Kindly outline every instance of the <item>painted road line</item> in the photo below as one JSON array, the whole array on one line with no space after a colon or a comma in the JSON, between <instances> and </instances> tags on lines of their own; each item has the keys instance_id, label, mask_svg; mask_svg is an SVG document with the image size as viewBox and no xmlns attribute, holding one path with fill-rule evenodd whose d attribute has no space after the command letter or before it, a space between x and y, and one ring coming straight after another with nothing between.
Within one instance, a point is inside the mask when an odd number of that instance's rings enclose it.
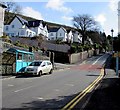
<instances>
[{"instance_id":1,"label":"painted road line","mask_svg":"<svg viewBox=\"0 0 120 110\"><path fill-rule=\"evenodd\" d=\"M98 80L98 77L96 80L84 90L77 96L66 105L64 106L62 110L66 110L71 104L72 106L72 102L73 104L84 92L88 90L95 81Z\"/></svg>"},{"instance_id":2,"label":"painted road line","mask_svg":"<svg viewBox=\"0 0 120 110\"><path fill-rule=\"evenodd\" d=\"M104 55L100 57L91 65L95 65Z\"/></svg>"},{"instance_id":3,"label":"painted road line","mask_svg":"<svg viewBox=\"0 0 120 110\"><path fill-rule=\"evenodd\" d=\"M74 108L75 104L76 106L79 101L80 103L80 101L85 95L93 90L98 82L100 81L102 77L100 77L95 83L94 85L93 85L86 91L85 92L81 97L77 99L78 100L74 102L70 107L70 109Z\"/></svg>"},{"instance_id":4,"label":"painted road line","mask_svg":"<svg viewBox=\"0 0 120 110\"><path fill-rule=\"evenodd\" d=\"M34 86L30 86L22 89L20 89L13 92L15 92L24 91L22 90L28 89Z\"/></svg>"},{"instance_id":5,"label":"painted road line","mask_svg":"<svg viewBox=\"0 0 120 110\"><path fill-rule=\"evenodd\" d=\"M15 76L11 76L13 77L3 78L0 80L7 80L15 78Z\"/></svg>"},{"instance_id":6,"label":"painted road line","mask_svg":"<svg viewBox=\"0 0 120 110\"><path fill-rule=\"evenodd\" d=\"M80 102L80 101L86 94L94 89L94 88L103 77L104 75L104 69L101 69L101 72L98 78L92 83L84 90L79 94L72 100L66 105L62 108L62 110L66 110L71 109L79 102Z\"/></svg>"}]
</instances>

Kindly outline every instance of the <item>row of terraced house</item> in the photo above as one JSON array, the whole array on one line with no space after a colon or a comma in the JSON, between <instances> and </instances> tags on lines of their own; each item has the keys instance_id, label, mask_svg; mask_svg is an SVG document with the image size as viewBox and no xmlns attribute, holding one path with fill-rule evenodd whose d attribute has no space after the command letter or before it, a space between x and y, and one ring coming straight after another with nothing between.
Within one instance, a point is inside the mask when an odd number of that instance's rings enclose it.
<instances>
[{"instance_id":1,"label":"row of terraced house","mask_svg":"<svg viewBox=\"0 0 120 110\"><path fill-rule=\"evenodd\" d=\"M60 25L62 26L52 27L48 27L47 23L46 23L42 20L38 20L34 19L30 21L21 17L22 16L16 15L15 15L11 21L7 24L4 25L4 34L5 32L8 36L15 37L13 36L20 37L32 37L41 35L45 38L43 39L50 40L54 40L59 39L63 41L75 42L79 42L80 43L82 39L82 35L74 28L72 27L68 29L67 30L64 26Z\"/></svg>"}]
</instances>

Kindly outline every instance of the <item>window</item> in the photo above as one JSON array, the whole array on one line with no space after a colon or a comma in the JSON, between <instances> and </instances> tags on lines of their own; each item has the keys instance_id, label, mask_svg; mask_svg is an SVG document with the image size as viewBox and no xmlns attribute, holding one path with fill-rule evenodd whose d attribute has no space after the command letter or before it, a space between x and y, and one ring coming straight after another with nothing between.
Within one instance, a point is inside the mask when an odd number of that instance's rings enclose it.
<instances>
[{"instance_id":1,"label":"window","mask_svg":"<svg viewBox=\"0 0 120 110\"><path fill-rule=\"evenodd\" d=\"M14 33L11 33L11 36L14 36Z\"/></svg>"},{"instance_id":2,"label":"window","mask_svg":"<svg viewBox=\"0 0 120 110\"><path fill-rule=\"evenodd\" d=\"M14 28L14 25L12 25L12 28Z\"/></svg>"},{"instance_id":3,"label":"window","mask_svg":"<svg viewBox=\"0 0 120 110\"><path fill-rule=\"evenodd\" d=\"M62 36L62 33L60 33L60 36Z\"/></svg>"},{"instance_id":4,"label":"window","mask_svg":"<svg viewBox=\"0 0 120 110\"><path fill-rule=\"evenodd\" d=\"M21 53L18 53L17 58L17 60L22 60L22 56Z\"/></svg>"},{"instance_id":5,"label":"window","mask_svg":"<svg viewBox=\"0 0 120 110\"><path fill-rule=\"evenodd\" d=\"M51 63L49 62L47 62L47 65L51 65Z\"/></svg>"},{"instance_id":6,"label":"window","mask_svg":"<svg viewBox=\"0 0 120 110\"><path fill-rule=\"evenodd\" d=\"M28 66L40 66L42 62L33 62Z\"/></svg>"},{"instance_id":7,"label":"window","mask_svg":"<svg viewBox=\"0 0 120 110\"><path fill-rule=\"evenodd\" d=\"M54 37L52 37L51 40L54 40Z\"/></svg>"},{"instance_id":8,"label":"window","mask_svg":"<svg viewBox=\"0 0 120 110\"><path fill-rule=\"evenodd\" d=\"M21 35L24 35L24 30L21 30Z\"/></svg>"},{"instance_id":9,"label":"window","mask_svg":"<svg viewBox=\"0 0 120 110\"><path fill-rule=\"evenodd\" d=\"M50 36L53 36L53 33L51 33Z\"/></svg>"},{"instance_id":10,"label":"window","mask_svg":"<svg viewBox=\"0 0 120 110\"><path fill-rule=\"evenodd\" d=\"M6 31L10 30L9 29L7 25L6 27Z\"/></svg>"},{"instance_id":11,"label":"window","mask_svg":"<svg viewBox=\"0 0 120 110\"><path fill-rule=\"evenodd\" d=\"M27 30L27 37L29 33Z\"/></svg>"},{"instance_id":12,"label":"window","mask_svg":"<svg viewBox=\"0 0 120 110\"><path fill-rule=\"evenodd\" d=\"M32 37L32 33L31 31L29 37Z\"/></svg>"}]
</instances>

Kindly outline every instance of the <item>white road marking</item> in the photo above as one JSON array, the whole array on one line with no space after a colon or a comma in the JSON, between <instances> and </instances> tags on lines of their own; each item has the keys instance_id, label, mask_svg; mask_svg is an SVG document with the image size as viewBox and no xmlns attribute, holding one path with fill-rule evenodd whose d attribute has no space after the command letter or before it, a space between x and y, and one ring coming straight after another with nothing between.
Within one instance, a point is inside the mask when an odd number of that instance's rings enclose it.
<instances>
[{"instance_id":1,"label":"white road marking","mask_svg":"<svg viewBox=\"0 0 120 110\"><path fill-rule=\"evenodd\" d=\"M45 98L39 97L37 97L37 99L42 100Z\"/></svg>"},{"instance_id":2,"label":"white road marking","mask_svg":"<svg viewBox=\"0 0 120 110\"><path fill-rule=\"evenodd\" d=\"M56 93L57 92L61 91L59 89L55 89Z\"/></svg>"},{"instance_id":3,"label":"white road marking","mask_svg":"<svg viewBox=\"0 0 120 110\"><path fill-rule=\"evenodd\" d=\"M22 89L20 89L13 92L18 92L23 90L28 89L34 86L30 86Z\"/></svg>"},{"instance_id":4,"label":"white road marking","mask_svg":"<svg viewBox=\"0 0 120 110\"><path fill-rule=\"evenodd\" d=\"M84 61L79 65L86 64L86 60Z\"/></svg>"},{"instance_id":5,"label":"white road marking","mask_svg":"<svg viewBox=\"0 0 120 110\"><path fill-rule=\"evenodd\" d=\"M8 87L11 87L15 85L8 84Z\"/></svg>"},{"instance_id":6,"label":"white road marking","mask_svg":"<svg viewBox=\"0 0 120 110\"><path fill-rule=\"evenodd\" d=\"M95 65L104 55L100 57L91 65Z\"/></svg>"},{"instance_id":7,"label":"white road marking","mask_svg":"<svg viewBox=\"0 0 120 110\"><path fill-rule=\"evenodd\" d=\"M72 86L73 88L74 84L64 84L68 86Z\"/></svg>"},{"instance_id":8,"label":"white road marking","mask_svg":"<svg viewBox=\"0 0 120 110\"><path fill-rule=\"evenodd\" d=\"M7 80L15 78L15 76L12 77L0 79L3 80Z\"/></svg>"}]
</instances>

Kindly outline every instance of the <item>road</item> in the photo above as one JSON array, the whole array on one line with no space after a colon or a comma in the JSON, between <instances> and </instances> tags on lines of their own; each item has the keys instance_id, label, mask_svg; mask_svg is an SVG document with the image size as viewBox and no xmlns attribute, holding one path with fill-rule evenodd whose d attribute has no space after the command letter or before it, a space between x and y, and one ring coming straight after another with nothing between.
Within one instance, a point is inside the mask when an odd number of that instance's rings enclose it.
<instances>
[{"instance_id":1,"label":"road","mask_svg":"<svg viewBox=\"0 0 120 110\"><path fill-rule=\"evenodd\" d=\"M95 56L91 58L90 58L83 62L79 64L75 64L69 68L54 71L53 74L49 75L43 75L40 77L20 77L2 80L2 107L5 108L52 108L50 109L54 108L55 109L62 108L68 103L78 94L91 84L99 75L103 64L104 64L108 56L108 54L105 54L101 56Z\"/></svg>"}]
</instances>

